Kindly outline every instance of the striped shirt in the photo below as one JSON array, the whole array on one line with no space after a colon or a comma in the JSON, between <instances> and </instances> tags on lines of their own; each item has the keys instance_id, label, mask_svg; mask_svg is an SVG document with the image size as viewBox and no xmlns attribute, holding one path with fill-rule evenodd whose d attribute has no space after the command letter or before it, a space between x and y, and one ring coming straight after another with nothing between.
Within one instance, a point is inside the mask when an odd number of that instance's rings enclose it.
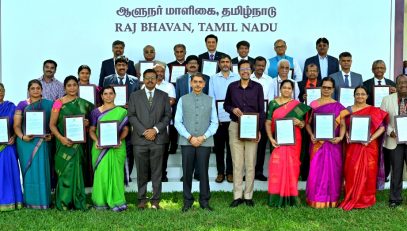
<instances>
[{"instance_id":1,"label":"striped shirt","mask_svg":"<svg viewBox=\"0 0 407 231\"><path fill-rule=\"evenodd\" d=\"M43 75L42 77L38 78L42 85L42 97L46 99L54 101L57 99L62 97L65 93L63 83L57 80L55 77L51 79L51 81L47 83L44 79Z\"/></svg>"}]
</instances>

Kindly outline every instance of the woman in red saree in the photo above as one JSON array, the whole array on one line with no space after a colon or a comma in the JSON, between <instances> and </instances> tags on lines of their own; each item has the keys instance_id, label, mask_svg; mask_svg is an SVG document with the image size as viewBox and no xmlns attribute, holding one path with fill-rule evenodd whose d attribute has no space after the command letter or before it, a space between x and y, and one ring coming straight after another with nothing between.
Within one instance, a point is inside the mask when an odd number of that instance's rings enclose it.
<instances>
[{"instance_id":1,"label":"woman in red saree","mask_svg":"<svg viewBox=\"0 0 407 231\"><path fill-rule=\"evenodd\" d=\"M305 126L304 117L310 107L291 98L294 85L292 81L288 80L283 80L280 86L281 96L271 101L269 107L266 123L266 130L269 139L274 148L271 154L269 165L268 191L270 195L269 200L269 206L276 207L283 207L287 205L292 206L298 204L298 181L300 170L301 135L301 129ZM275 133L275 120L283 118L294 118L295 134L296 139L294 145L279 146L273 137L273 133Z\"/></svg>"},{"instance_id":2,"label":"woman in red saree","mask_svg":"<svg viewBox=\"0 0 407 231\"><path fill-rule=\"evenodd\" d=\"M354 115L371 116L370 129L370 138L368 143L349 143L349 134L347 134L348 143L345 149L345 165L344 169L345 185L345 197L339 207L345 210L350 210L356 208L365 208L373 206L376 201L376 185L380 186L384 181L384 170L379 162L383 157L379 158L381 142L381 136L385 130L385 125L388 119L388 114L376 107L366 104L367 94L367 90L363 86L359 86L354 90L355 104L349 107L341 112L342 123L346 123L348 129L350 124L350 115Z\"/></svg>"}]
</instances>

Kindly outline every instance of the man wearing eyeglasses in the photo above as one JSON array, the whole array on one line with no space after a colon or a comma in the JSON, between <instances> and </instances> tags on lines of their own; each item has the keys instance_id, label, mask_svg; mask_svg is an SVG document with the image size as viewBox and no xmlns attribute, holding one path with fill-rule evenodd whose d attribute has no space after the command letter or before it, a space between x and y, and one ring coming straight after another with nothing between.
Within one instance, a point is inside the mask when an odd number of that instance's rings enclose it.
<instances>
[{"instance_id":1,"label":"man wearing eyeglasses","mask_svg":"<svg viewBox=\"0 0 407 231\"><path fill-rule=\"evenodd\" d=\"M282 93L280 93L280 85L282 81L287 79L293 82L295 87L294 89L292 98L298 100L299 95L300 91L297 82L289 77L288 75L290 70L290 65L289 61L285 59L281 59L277 64L278 71L278 75L277 78L272 79L272 87L274 94L274 98L280 97L278 96Z\"/></svg>"},{"instance_id":2,"label":"man wearing eyeglasses","mask_svg":"<svg viewBox=\"0 0 407 231\"><path fill-rule=\"evenodd\" d=\"M155 59L156 57L156 53L155 48L151 45L146 45L143 49L143 55L145 60L142 60L135 64L136 76L136 77L140 78L143 70L140 70L140 62L152 62L151 69L155 64L159 64L163 66L166 66L166 63ZM169 72L167 68L165 72L166 80L167 82L169 77Z\"/></svg>"},{"instance_id":3,"label":"man wearing eyeglasses","mask_svg":"<svg viewBox=\"0 0 407 231\"><path fill-rule=\"evenodd\" d=\"M234 199L230 205L230 207L236 207L245 202L247 206L253 207L254 203L252 198L253 194L255 172L256 156L256 152L258 143L261 138L260 132L264 125L265 121L264 102L263 89L261 84L254 81L250 80L251 71L251 67L248 60L241 60L238 65L240 80L232 83L228 86L225 99L224 106L225 111L229 113L231 121L228 129L229 133L229 141L232 155L233 167L233 195ZM246 113L258 113L258 123L259 133L257 139L249 140L241 140L239 132L239 117L243 116ZM245 173L245 188L243 191L243 176Z\"/></svg>"},{"instance_id":4,"label":"man wearing eyeglasses","mask_svg":"<svg viewBox=\"0 0 407 231\"><path fill-rule=\"evenodd\" d=\"M110 75L115 74L115 64L114 60L119 56L123 56L125 45L124 41L117 40L113 42L112 46L113 58L108 59L103 61L101 67L101 69L99 79L99 87L103 86L103 82L105 77ZM134 62L130 60L128 60L129 68L128 66L127 73L130 75L136 76L136 72L134 68Z\"/></svg>"},{"instance_id":5,"label":"man wearing eyeglasses","mask_svg":"<svg viewBox=\"0 0 407 231\"><path fill-rule=\"evenodd\" d=\"M281 59L285 59L289 61L290 67L290 69L293 69L293 74L292 78L298 82L302 80L303 76L302 71L298 63L295 58L286 55L287 46L285 41L281 39L279 39L275 41L274 45L274 49L276 53L276 56L269 59L268 60L266 68L268 75L272 77L272 78L276 78L278 74L278 71L277 64Z\"/></svg>"},{"instance_id":6,"label":"man wearing eyeglasses","mask_svg":"<svg viewBox=\"0 0 407 231\"><path fill-rule=\"evenodd\" d=\"M318 78L320 78L321 79L339 71L339 63L338 59L327 54L329 47L329 43L328 39L324 38L319 38L316 42L316 49L318 53L316 56L313 56L307 59L306 60L304 66L305 67L312 63L316 64L318 67L319 71ZM305 71L303 74L303 78L305 78Z\"/></svg>"}]
</instances>

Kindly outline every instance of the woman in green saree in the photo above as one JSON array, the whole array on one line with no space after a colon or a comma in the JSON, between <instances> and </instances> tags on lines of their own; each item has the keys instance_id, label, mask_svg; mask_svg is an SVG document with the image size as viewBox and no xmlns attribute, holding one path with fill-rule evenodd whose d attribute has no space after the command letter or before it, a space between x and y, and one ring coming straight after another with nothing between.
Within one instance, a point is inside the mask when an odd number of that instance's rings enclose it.
<instances>
[{"instance_id":1,"label":"woman in green saree","mask_svg":"<svg viewBox=\"0 0 407 231\"><path fill-rule=\"evenodd\" d=\"M116 107L114 103L115 96L115 89L111 86L107 86L102 89L100 94L103 102L102 106L92 110L90 119L91 123L89 131L91 137L93 141L92 154L92 163L94 171L94 180L92 196L92 200L96 209L106 209L110 208L114 211L122 211L128 208L127 207L124 192L124 171L126 156L126 147L125 138L128 133L128 127L126 126L128 122L127 114L127 110L121 107ZM118 146L106 148L99 147L98 136L99 138L98 122L102 122L105 121L118 121L118 133L120 142Z\"/></svg>"},{"instance_id":2,"label":"woman in green saree","mask_svg":"<svg viewBox=\"0 0 407 231\"><path fill-rule=\"evenodd\" d=\"M25 124L24 117L27 111L39 110L44 111L45 115L46 132L49 133L48 125L49 123L51 110L53 102L46 99L42 99L42 85L40 81L35 79L28 82L28 90L29 98L19 103L16 109L14 117L14 131L17 136L17 149L23 178L24 198L24 204L26 208L41 209L46 209L50 207L51 203L51 191L49 153L50 152L48 143L51 139L51 135L48 134L44 137L34 137L31 135L24 135Z\"/></svg>"},{"instance_id":3,"label":"woman in green saree","mask_svg":"<svg viewBox=\"0 0 407 231\"><path fill-rule=\"evenodd\" d=\"M64 81L64 87L66 95L56 100L52 108L50 123L50 128L56 139L55 169L58 175L58 180L56 190L56 207L60 210L77 209L82 210L86 210L86 197L82 170L83 156L85 144L78 143L74 143L65 136L64 116L85 115L84 125L88 127L89 123L88 116L93 108L93 104L77 96L79 87L77 78L74 76L67 76Z\"/></svg>"}]
</instances>

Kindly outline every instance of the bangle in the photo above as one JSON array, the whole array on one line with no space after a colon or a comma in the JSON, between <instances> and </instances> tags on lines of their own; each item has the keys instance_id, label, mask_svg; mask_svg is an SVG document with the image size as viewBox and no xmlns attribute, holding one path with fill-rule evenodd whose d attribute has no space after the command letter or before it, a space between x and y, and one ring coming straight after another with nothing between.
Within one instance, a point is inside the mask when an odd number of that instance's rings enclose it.
<instances>
[{"instance_id":1,"label":"bangle","mask_svg":"<svg viewBox=\"0 0 407 231\"><path fill-rule=\"evenodd\" d=\"M187 142L190 142L192 138L192 134L187 140L189 141Z\"/></svg>"}]
</instances>

